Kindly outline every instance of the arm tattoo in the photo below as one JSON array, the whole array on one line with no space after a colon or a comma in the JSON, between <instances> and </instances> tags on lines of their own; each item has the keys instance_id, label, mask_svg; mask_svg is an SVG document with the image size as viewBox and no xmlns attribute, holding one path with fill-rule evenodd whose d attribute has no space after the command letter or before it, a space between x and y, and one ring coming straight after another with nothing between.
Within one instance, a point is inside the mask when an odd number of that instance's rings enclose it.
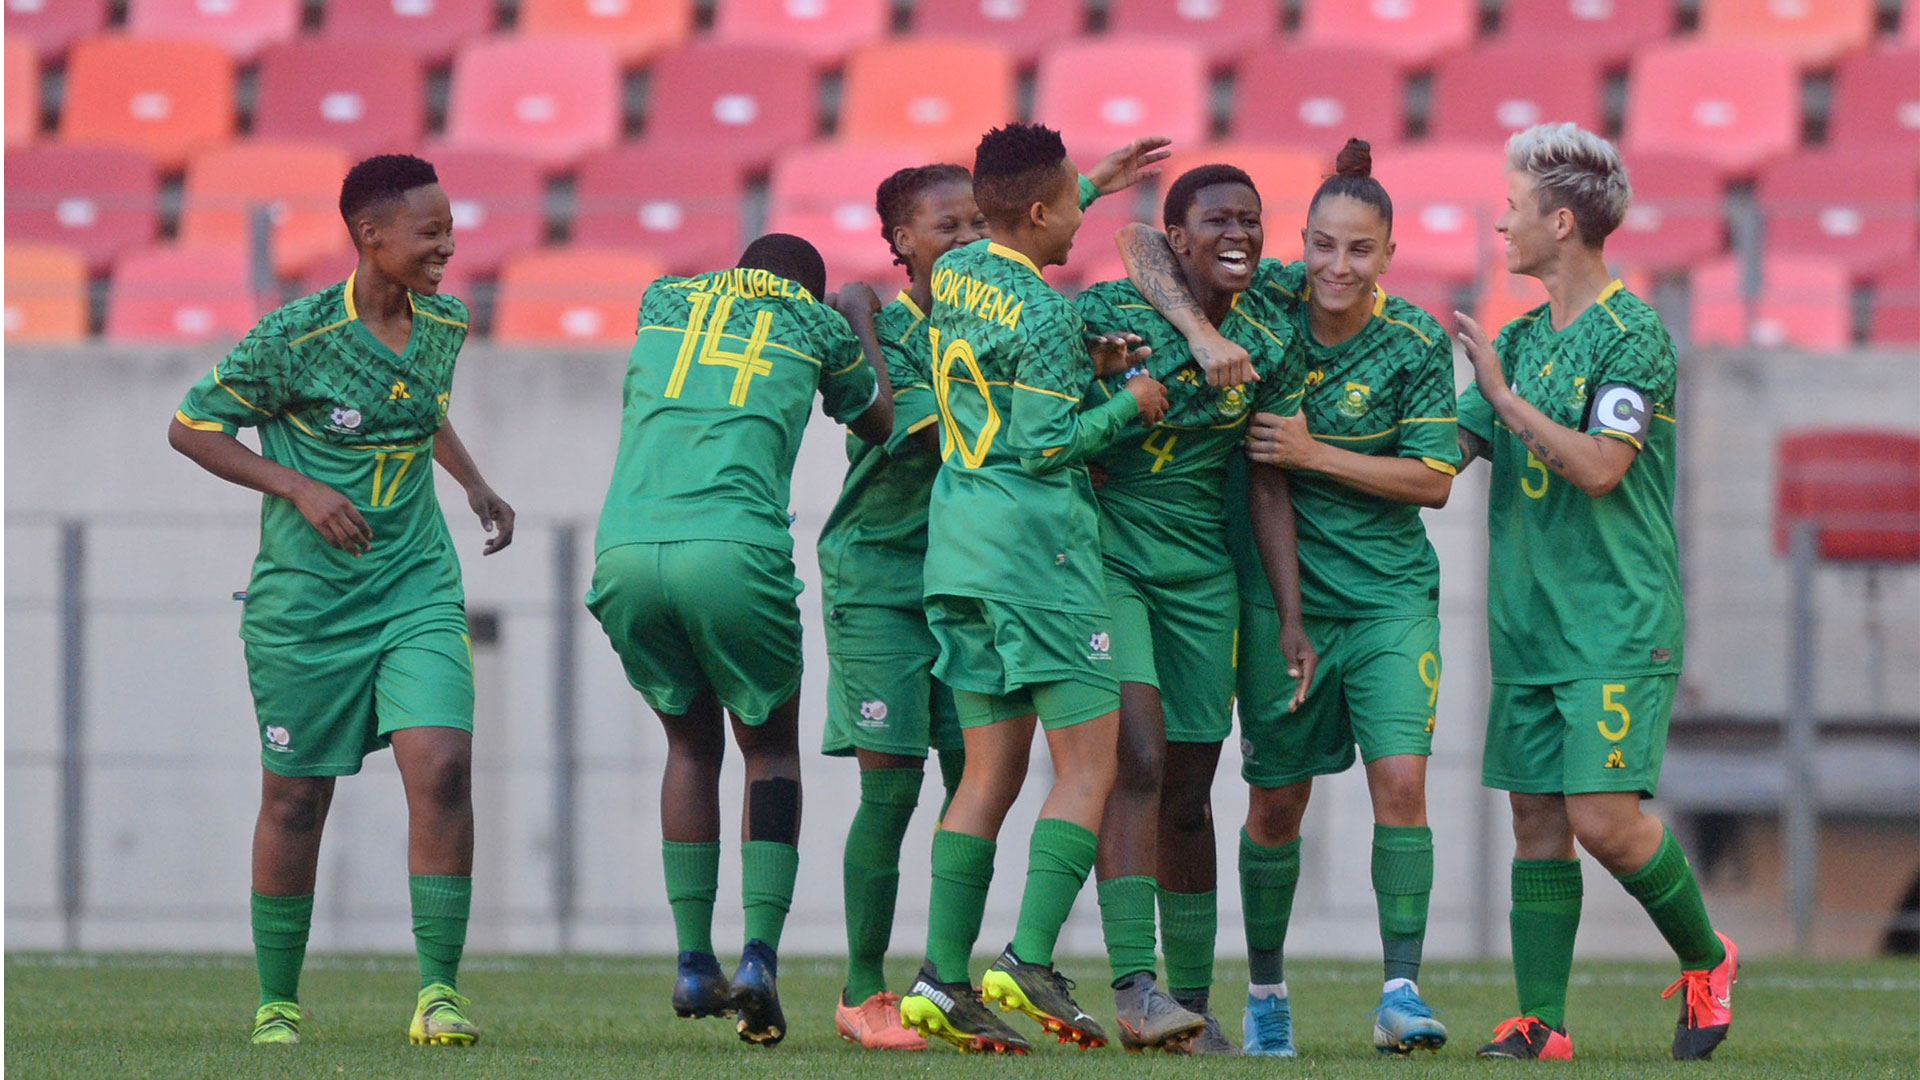
<instances>
[{"instance_id":1,"label":"arm tattoo","mask_svg":"<svg viewBox=\"0 0 1920 1080\"><path fill-rule=\"evenodd\" d=\"M1490 448L1489 442L1472 432L1463 429L1458 432L1457 439L1462 457L1460 468L1464 470L1475 458L1486 457Z\"/></svg>"},{"instance_id":2,"label":"arm tattoo","mask_svg":"<svg viewBox=\"0 0 1920 1080\"><path fill-rule=\"evenodd\" d=\"M1185 312L1204 315L1185 284L1182 274L1164 234L1148 228L1128 229L1121 234L1120 241L1131 281L1152 306L1164 316Z\"/></svg>"}]
</instances>

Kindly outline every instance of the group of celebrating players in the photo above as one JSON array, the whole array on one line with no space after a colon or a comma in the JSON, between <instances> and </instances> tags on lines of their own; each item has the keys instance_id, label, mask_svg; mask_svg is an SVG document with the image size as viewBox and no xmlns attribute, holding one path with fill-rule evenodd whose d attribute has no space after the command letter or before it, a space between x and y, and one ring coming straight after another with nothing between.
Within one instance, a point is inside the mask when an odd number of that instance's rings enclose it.
<instances>
[{"instance_id":1,"label":"group of celebrating players","mask_svg":"<svg viewBox=\"0 0 1920 1080\"><path fill-rule=\"evenodd\" d=\"M1541 279L1550 299L1491 340L1464 314L1455 333L1378 284L1394 254L1392 202L1354 139L1310 200L1299 263L1264 258L1261 197L1249 175L1226 163L1193 168L1167 185L1162 230L1132 224L1116 236L1128 275L1065 298L1040 273L1066 261L1087 205L1159 172L1167 140L1138 139L1079 175L1056 131L1018 122L985 134L973 164L906 168L879 185L881 232L910 283L890 304L855 282L828 293L821 256L798 236L762 235L727 270L657 280L645 291L625 381L622 429L586 603L668 736L660 809L665 883L680 952L672 1005L681 1017L733 1016L740 1039L771 1047L788 1032L777 988L778 949L799 866L801 625L787 503L812 399L848 430L849 472L819 544L828 651L826 754L857 758L861 797L843 849L848 975L834 1018L841 1036L875 1050L1027 1051L1028 1039L989 1008L1021 1012L1059 1040L1094 1049L1109 1039L1053 962L1057 937L1090 872L1096 876L1119 1042L1130 1050L1292 1056L1296 1051L1283 955L1312 780L1364 762L1375 818L1371 864L1385 968L1372 1042L1383 1054L1440 1049L1449 1036L1417 988L1435 861L1424 796L1440 677L1439 567L1418 510L1443 506L1460 467L1490 460L1488 611L1492 675L1483 782L1511 793L1515 839L1510 930L1519 1009L1478 1053L1491 1058L1571 1058L1564 1007L1583 888L1576 839L1643 905L1681 962L1675 1058L1706 1058L1727 1034L1737 950L1711 927L1693 872L1668 830L1640 807L1657 781L1681 658L1682 614L1673 523L1675 350L1656 313L1608 273L1601 251L1631 197L1613 146L1571 124L1538 126L1510 140L1508 206L1498 222L1510 271ZM274 311L186 395L169 442L209 471L267 496L241 631L263 746L263 795L253 851L253 931L261 991L253 1042L295 1043L318 846L335 779L391 744L409 799L409 864L421 983L410 1033L415 1043L472 1044L480 1034L455 983L470 904L472 675L457 562L425 458L461 483L496 552L512 540L513 510L484 481L447 420L453 369L469 316L437 287L453 247L449 202L428 162L390 154L354 166L340 199L361 260L347 281ZM1229 1040L1210 1005L1218 916L1211 786L1237 703L1250 805L1238 847L1250 971L1241 1047ZM971 970L1003 821L1024 784L1037 720L1053 761L1012 940L976 982ZM934 751L945 791L933 842L925 963L901 996L884 979L904 841ZM711 935L720 857L719 780L729 725L746 767L740 851L746 941L733 976L723 974ZM1475 380L1455 396L1453 341L1464 346ZM260 428L260 455L234 438L240 426Z\"/></svg>"}]
</instances>

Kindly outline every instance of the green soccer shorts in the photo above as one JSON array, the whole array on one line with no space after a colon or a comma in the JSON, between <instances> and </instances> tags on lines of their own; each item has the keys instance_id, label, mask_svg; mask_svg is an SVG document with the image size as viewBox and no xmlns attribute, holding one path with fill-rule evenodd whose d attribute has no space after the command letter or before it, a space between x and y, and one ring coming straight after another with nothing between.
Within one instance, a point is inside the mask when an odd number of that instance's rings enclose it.
<instances>
[{"instance_id":1,"label":"green soccer shorts","mask_svg":"<svg viewBox=\"0 0 1920 1080\"><path fill-rule=\"evenodd\" d=\"M962 742L952 691L932 676L939 651L923 610L869 605L837 605L826 614L826 636L829 661L827 717L822 752L835 756L851 756L858 750L925 758L930 748L945 751L961 748Z\"/></svg>"},{"instance_id":2,"label":"green soccer shorts","mask_svg":"<svg viewBox=\"0 0 1920 1080\"><path fill-rule=\"evenodd\" d=\"M699 694L710 689L720 704L744 724L758 725L798 691L802 672L801 627L797 598L801 590L789 553L762 546L721 541L692 541L623 544L599 554L585 604L600 622L634 686L653 709L666 715L685 715Z\"/></svg>"},{"instance_id":3,"label":"green soccer shorts","mask_svg":"<svg viewBox=\"0 0 1920 1080\"><path fill-rule=\"evenodd\" d=\"M473 731L474 693L470 639L462 605L437 604L398 618L374 630L314 642L278 645L245 643L244 651L262 744L262 767L287 777L343 776L358 773L366 756L389 746L392 731L415 727L446 727Z\"/></svg>"},{"instance_id":4,"label":"green soccer shorts","mask_svg":"<svg viewBox=\"0 0 1920 1080\"><path fill-rule=\"evenodd\" d=\"M1573 794L1633 791L1650 798L1655 794L1666 745L1670 716L1678 682L1677 673L1612 679L1581 680L1547 685L1493 684L1483 759L1483 782L1486 787L1529 794Z\"/></svg>"},{"instance_id":5,"label":"green soccer shorts","mask_svg":"<svg viewBox=\"0 0 1920 1080\"><path fill-rule=\"evenodd\" d=\"M1276 788L1347 770L1358 756L1368 762L1396 754L1430 756L1440 674L1439 620L1432 616L1377 617L1352 620L1305 616L1304 627L1320 658L1307 697L1295 713L1286 711L1296 685L1276 644L1281 627L1276 610L1263 605L1245 604L1242 611L1238 680L1244 778L1253 787Z\"/></svg>"},{"instance_id":6,"label":"green soccer shorts","mask_svg":"<svg viewBox=\"0 0 1920 1080\"><path fill-rule=\"evenodd\" d=\"M1234 649L1239 620L1239 593L1231 568L1214 577L1171 584L1138 581L1109 565L1104 580L1113 627L1113 668L1117 681L1147 684L1159 689L1167 741L1179 743L1220 743L1231 732L1235 684Z\"/></svg>"},{"instance_id":7,"label":"green soccer shorts","mask_svg":"<svg viewBox=\"0 0 1920 1080\"><path fill-rule=\"evenodd\" d=\"M1111 621L1107 615L1051 611L982 598L942 595L927 597L926 610L930 630L940 649L933 676L953 689L961 728L976 727L1023 715L1037 714L1044 727L1051 729L1079 723L1118 710L1118 681L1113 672Z\"/></svg>"}]
</instances>

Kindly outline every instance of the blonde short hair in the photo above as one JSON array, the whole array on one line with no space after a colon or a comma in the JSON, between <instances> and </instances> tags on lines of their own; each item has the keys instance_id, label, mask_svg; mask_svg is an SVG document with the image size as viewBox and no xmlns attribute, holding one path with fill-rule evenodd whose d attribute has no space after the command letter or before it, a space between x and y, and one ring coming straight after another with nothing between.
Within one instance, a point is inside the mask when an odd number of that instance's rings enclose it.
<instances>
[{"instance_id":1,"label":"blonde short hair","mask_svg":"<svg viewBox=\"0 0 1920 1080\"><path fill-rule=\"evenodd\" d=\"M1539 124L1513 135L1507 143L1507 168L1533 176L1536 183L1536 193L1543 211L1570 209L1583 242L1596 249L1623 222L1632 197L1626 169L1613 143L1573 123Z\"/></svg>"}]
</instances>

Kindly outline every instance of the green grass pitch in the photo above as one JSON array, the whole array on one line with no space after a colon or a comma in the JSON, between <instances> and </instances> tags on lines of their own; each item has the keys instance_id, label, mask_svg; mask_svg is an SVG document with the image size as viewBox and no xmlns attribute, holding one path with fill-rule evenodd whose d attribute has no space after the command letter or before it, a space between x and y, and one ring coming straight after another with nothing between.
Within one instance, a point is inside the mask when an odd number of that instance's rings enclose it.
<instances>
[{"instance_id":1,"label":"green grass pitch","mask_svg":"<svg viewBox=\"0 0 1920 1080\"><path fill-rule=\"evenodd\" d=\"M1578 1059L1571 1063L1477 1062L1471 1052L1513 1008L1510 975L1501 962L1432 962L1421 983L1455 1040L1443 1052L1402 1061L1380 1059L1370 1047L1368 1012L1377 999L1378 966L1354 962L1297 961L1288 965L1302 1058L1291 1061L1130 1056L1111 1048L1085 1053L1048 1043L1024 1059L988 1059L937 1047L920 1054L880 1055L843 1043L834 1035L830 1009L841 982L841 967L831 959L791 958L780 984L793 1034L770 1051L739 1043L728 1020L677 1021L669 1009L671 958L471 958L461 980L485 1037L474 1049L416 1048L406 1042L415 984L410 957L313 956L301 990L310 1014L297 1048L253 1048L245 1044L255 993L251 958L238 956L9 954L5 971L5 1064L8 1075L26 1078L425 1078L629 1080L642 1077L730 1080L875 1077L1162 1078L1200 1072L1219 1077L1506 1077L1523 1070L1586 1080L1667 1075L1784 1078L1913 1077L1920 1074L1920 965L1895 961L1807 962L1757 958L1742 964L1733 1033L1710 1064L1681 1065L1667 1058L1677 1004L1658 997L1673 972L1664 964L1594 962L1577 964L1569 1011ZM1223 963L1215 996L1230 1036L1238 1037L1243 968ZM1082 959L1063 966L1084 976L1079 997L1098 1016L1111 1016L1100 960ZM911 973L903 960L891 974L900 986ZM1038 1034L1022 1017L1012 1018L1023 1032Z\"/></svg>"}]
</instances>

